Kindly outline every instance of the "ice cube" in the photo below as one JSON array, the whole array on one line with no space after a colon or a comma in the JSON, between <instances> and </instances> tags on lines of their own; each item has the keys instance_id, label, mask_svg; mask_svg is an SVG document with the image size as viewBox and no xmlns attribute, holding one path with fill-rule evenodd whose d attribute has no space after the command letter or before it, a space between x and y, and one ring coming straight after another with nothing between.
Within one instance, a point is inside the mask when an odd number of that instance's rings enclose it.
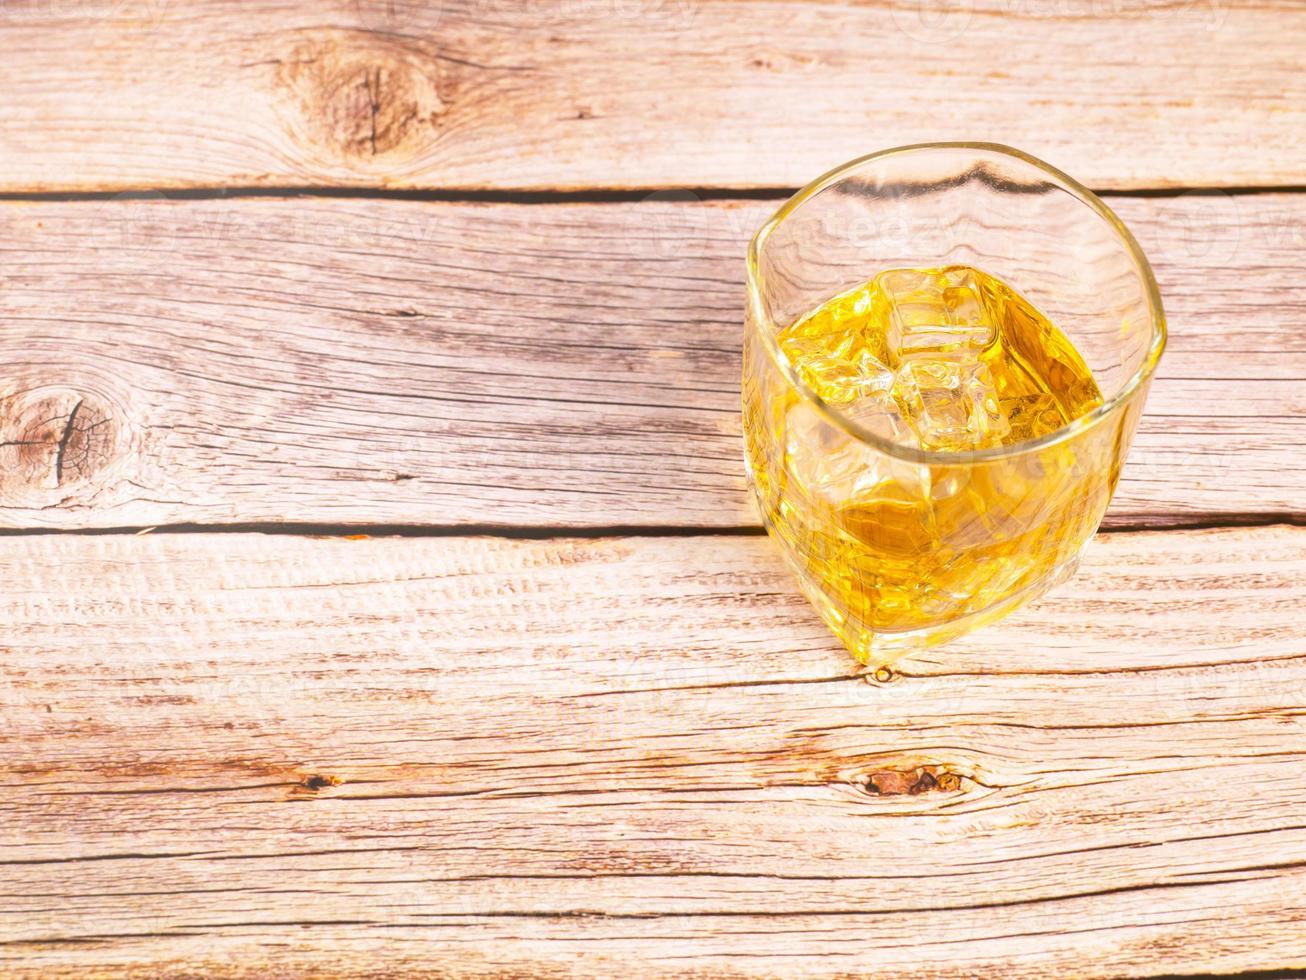
<instances>
[{"instance_id":1,"label":"ice cube","mask_svg":"<svg viewBox=\"0 0 1306 980\"><path fill-rule=\"evenodd\" d=\"M785 457L786 469L791 480L809 499L817 500L836 497L841 493L847 493L858 464L854 442L849 435L821 417L810 403L798 400L787 410L785 421Z\"/></svg>"},{"instance_id":2,"label":"ice cube","mask_svg":"<svg viewBox=\"0 0 1306 980\"><path fill-rule=\"evenodd\" d=\"M781 348L806 386L829 404L840 405L870 397L887 397L894 380L893 371L876 355L876 351L861 341L856 332L850 331L832 344L830 335L804 336L800 334L786 339Z\"/></svg>"},{"instance_id":3,"label":"ice cube","mask_svg":"<svg viewBox=\"0 0 1306 980\"><path fill-rule=\"evenodd\" d=\"M838 406L841 415L863 429L888 441L914 446L916 442L914 433L893 396L891 388L893 376L890 372L889 385L873 394Z\"/></svg>"},{"instance_id":4,"label":"ice cube","mask_svg":"<svg viewBox=\"0 0 1306 980\"><path fill-rule=\"evenodd\" d=\"M951 451L980 448L999 444L1009 430L1009 423L999 404L993 377L987 365L981 361L953 354L929 359L914 357L905 362L897 373L897 389L902 411L918 437L921 447L928 450Z\"/></svg>"},{"instance_id":5,"label":"ice cube","mask_svg":"<svg viewBox=\"0 0 1306 980\"><path fill-rule=\"evenodd\" d=\"M839 507L854 501L878 495L886 482L902 482L901 463L879 448L867 444L833 423L822 418L810 404L798 400L789 410L786 417L786 464L790 476L812 502ZM915 443L915 437L892 397L866 398L842 408L841 414L873 433L892 441Z\"/></svg>"},{"instance_id":6,"label":"ice cube","mask_svg":"<svg viewBox=\"0 0 1306 980\"><path fill-rule=\"evenodd\" d=\"M887 337L888 358L896 365L915 356L964 351L978 353L992 344L995 339L993 321L978 283L970 269L946 268L932 271L910 269L894 270L882 274L877 281L889 308Z\"/></svg>"}]
</instances>

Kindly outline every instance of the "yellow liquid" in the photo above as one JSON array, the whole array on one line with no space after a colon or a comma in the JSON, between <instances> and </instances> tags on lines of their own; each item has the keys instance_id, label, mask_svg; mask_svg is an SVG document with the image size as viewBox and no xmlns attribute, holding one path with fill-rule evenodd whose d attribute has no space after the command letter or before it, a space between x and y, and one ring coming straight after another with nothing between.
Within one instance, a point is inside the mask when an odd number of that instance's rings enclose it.
<instances>
[{"instance_id":1,"label":"yellow liquid","mask_svg":"<svg viewBox=\"0 0 1306 980\"><path fill-rule=\"evenodd\" d=\"M967 618L996 616L1072 562L1099 522L1115 483L1114 456L1095 441L1065 442L988 462L915 463L876 448L826 420L788 384L753 382L745 374L744 409L749 461L764 517L794 563L811 599L851 650L865 661L899 635L915 639ZM870 432L900 445L940 453L966 452L1019 443L1054 431L1101 404L1102 397L1086 363L1063 333L1006 284L974 268L893 269L829 301L778 334L778 349L804 383L838 413Z\"/></svg>"}]
</instances>

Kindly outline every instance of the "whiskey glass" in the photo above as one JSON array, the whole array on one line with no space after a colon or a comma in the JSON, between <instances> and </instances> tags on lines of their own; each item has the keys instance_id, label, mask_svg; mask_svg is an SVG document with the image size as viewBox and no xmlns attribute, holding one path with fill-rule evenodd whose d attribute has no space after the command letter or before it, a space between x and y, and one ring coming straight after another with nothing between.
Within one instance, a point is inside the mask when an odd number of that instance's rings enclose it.
<instances>
[{"instance_id":1,"label":"whiskey glass","mask_svg":"<svg viewBox=\"0 0 1306 980\"><path fill-rule=\"evenodd\" d=\"M1130 232L1094 193L1050 165L1009 147L982 143L931 143L895 148L857 159L817 179L789 200L757 232L748 249L742 404L746 467L762 519L821 617L859 661L877 663L954 638L1008 613L1072 575L1112 496L1166 339L1165 315L1150 266ZM1069 338L1090 370L1103 398L1099 406L1051 432L1014 444L963 451L933 451L887 439L808 387L776 341L781 331L831 299L888 269L969 266L1000 279L1022 295ZM861 479L824 481L807 470L831 458Z\"/></svg>"}]
</instances>

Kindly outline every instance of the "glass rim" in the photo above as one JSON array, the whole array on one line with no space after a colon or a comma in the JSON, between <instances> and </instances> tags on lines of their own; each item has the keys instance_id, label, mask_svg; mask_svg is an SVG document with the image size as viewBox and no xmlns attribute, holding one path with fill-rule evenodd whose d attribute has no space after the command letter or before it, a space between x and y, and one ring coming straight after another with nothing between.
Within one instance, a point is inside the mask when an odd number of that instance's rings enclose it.
<instances>
[{"instance_id":1,"label":"glass rim","mask_svg":"<svg viewBox=\"0 0 1306 980\"><path fill-rule=\"evenodd\" d=\"M844 163L813 180L788 199L754 234L747 249L747 290L754 321L749 328L756 331L771 360L789 383L821 416L854 438L888 455L914 463L942 465L1001 459L1048 447L1075 437L1114 414L1153 376L1167 342L1167 327L1160 294L1151 266L1135 238L1122 221L1091 189L1048 163L1015 148L995 142L945 141L902 145L870 153ZM773 321L760 292L759 253L771 233L806 201L870 162L935 148L980 150L1015 159L1039 170L1061 184L1108 223L1124 245L1142 279L1151 320L1152 340L1142 364L1111 397L1093 410L1042 436L1006 445L972 450L950 451L927 450L899 444L866 429L831 405L804 383L777 344L778 327Z\"/></svg>"}]
</instances>

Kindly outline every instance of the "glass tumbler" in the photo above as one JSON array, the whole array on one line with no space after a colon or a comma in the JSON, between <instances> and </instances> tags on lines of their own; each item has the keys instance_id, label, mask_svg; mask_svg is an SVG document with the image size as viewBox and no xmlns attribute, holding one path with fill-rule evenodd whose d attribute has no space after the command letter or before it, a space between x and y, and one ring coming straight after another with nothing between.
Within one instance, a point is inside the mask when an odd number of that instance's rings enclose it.
<instances>
[{"instance_id":1,"label":"glass tumbler","mask_svg":"<svg viewBox=\"0 0 1306 980\"><path fill-rule=\"evenodd\" d=\"M1045 163L1006 146L972 143L938 143L895 148L858 159L814 181L783 206L754 236L748 252L748 302L743 359L743 424L747 470L764 521L822 618L860 661L879 664L903 652L943 642L1002 616L1069 577L1109 503L1167 336L1160 298L1149 264L1122 222L1088 189ZM1010 445L955 452L932 451L891 441L865 428L807 387L776 341L781 331L828 300L890 269L952 266L971 266L1007 283L1057 326L1081 354L1102 394L1102 404L1051 433ZM865 477L832 486L803 472L815 461L836 457Z\"/></svg>"}]
</instances>

